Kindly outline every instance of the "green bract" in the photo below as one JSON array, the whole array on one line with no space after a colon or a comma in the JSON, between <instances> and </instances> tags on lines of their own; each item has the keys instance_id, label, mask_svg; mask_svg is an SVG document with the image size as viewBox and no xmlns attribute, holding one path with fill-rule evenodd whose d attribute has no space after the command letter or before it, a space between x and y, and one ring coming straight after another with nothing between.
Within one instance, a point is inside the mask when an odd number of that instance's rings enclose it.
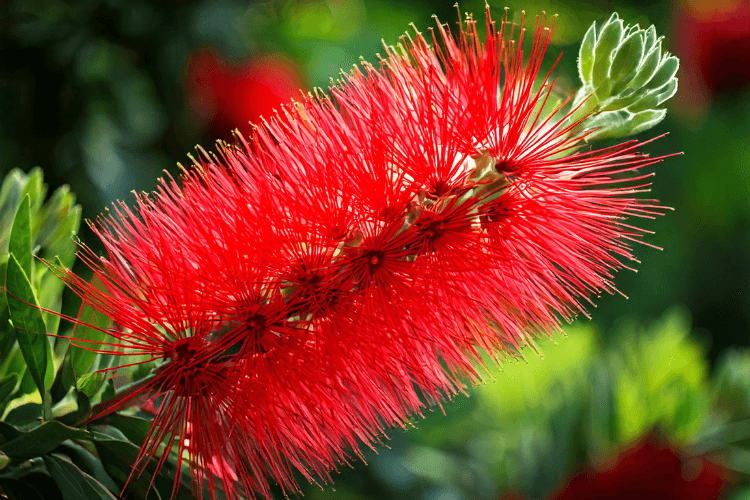
<instances>
[{"instance_id":1,"label":"green bract","mask_svg":"<svg viewBox=\"0 0 750 500\"><path fill-rule=\"evenodd\" d=\"M666 110L658 107L677 92L677 80L675 76L679 66L679 58L662 51L661 37L657 37L654 25L645 30L636 25L627 27L615 12L599 30L594 23L586 33L579 52L578 69L583 85L575 96L572 120L578 120L590 114L580 125L583 131L589 131L588 140L621 137L635 134L653 127L666 116Z\"/></svg>"}]
</instances>

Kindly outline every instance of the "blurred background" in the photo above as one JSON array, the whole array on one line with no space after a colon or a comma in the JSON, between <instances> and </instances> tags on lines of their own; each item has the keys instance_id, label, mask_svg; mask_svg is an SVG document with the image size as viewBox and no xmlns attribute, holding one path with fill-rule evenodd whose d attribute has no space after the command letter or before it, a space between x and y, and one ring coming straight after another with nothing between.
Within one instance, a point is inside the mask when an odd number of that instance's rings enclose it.
<instances>
[{"instance_id":1,"label":"blurred background","mask_svg":"<svg viewBox=\"0 0 750 500\"><path fill-rule=\"evenodd\" d=\"M529 352L527 362L508 362L484 385L414 420L414 428L393 430L376 452L366 452L367 464L343 465L335 485L305 485L306 498L378 499L629 498L646 490L662 498L750 498L750 353L750 295L750 2L725 0L666 1L662 0L489 0L498 19L507 5L512 15L559 14L547 63L563 52L556 73L563 90L575 91L577 47L590 24L617 11L627 24L655 25L667 48L681 58L680 90L669 104L668 118L641 138L670 134L646 147L651 155L685 152L656 166L654 195L676 211L642 225L656 233L648 242L665 249L638 248L642 262L637 273L622 272L617 285L626 296L601 296L591 321L582 317L554 342L541 342L544 360ZM231 128L250 133L249 123L305 89L324 87L363 56L373 62L384 41L395 44L411 22L424 31L436 13L444 23L458 20L453 1L381 0L299 0L295 1L183 0L167 3L119 0L13 0L0 3L0 174L41 166L51 188L69 183L89 219L115 200L133 201L132 191L151 191L164 170L173 172L198 143L208 148L218 139L230 139ZM482 17L484 1L463 0L459 8ZM85 229L79 237L96 246Z\"/></svg>"}]
</instances>

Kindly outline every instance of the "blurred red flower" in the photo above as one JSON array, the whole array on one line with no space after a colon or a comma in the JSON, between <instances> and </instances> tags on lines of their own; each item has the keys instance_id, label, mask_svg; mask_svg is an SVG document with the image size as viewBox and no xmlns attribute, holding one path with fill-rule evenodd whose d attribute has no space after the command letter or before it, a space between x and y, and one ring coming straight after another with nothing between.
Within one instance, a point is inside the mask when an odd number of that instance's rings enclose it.
<instances>
[{"instance_id":1,"label":"blurred red flower","mask_svg":"<svg viewBox=\"0 0 750 500\"><path fill-rule=\"evenodd\" d=\"M720 497L726 485L727 476L723 468L701 457L682 458L679 452L653 437L647 437L617 456L612 467L605 470L589 469L574 477L555 494L551 496L551 500L592 500L596 499L631 500L635 498L645 500L649 499L672 500L714 500Z\"/></svg>"},{"instance_id":2,"label":"blurred red flower","mask_svg":"<svg viewBox=\"0 0 750 500\"><path fill-rule=\"evenodd\" d=\"M714 95L723 92L750 88L750 0L694 0L679 2L674 20L674 42L675 50L681 61L682 76L680 82L683 106L695 112L699 112L706 108Z\"/></svg>"},{"instance_id":3,"label":"blurred red flower","mask_svg":"<svg viewBox=\"0 0 750 500\"><path fill-rule=\"evenodd\" d=\"M237 127L244 133L250 130L249 122L256 122L260 116L269 116L272 110L288 102L293 98L299 98L301 90L305 87L304 79L298 66L286 56L279 54L270 54L258 56L244 64L234 64L226 61L209 48L195 52L189 59L187 65L187 92L191 111L199 121L208 125L217 136L226 137Z\"/></svg>"}]
</instances>

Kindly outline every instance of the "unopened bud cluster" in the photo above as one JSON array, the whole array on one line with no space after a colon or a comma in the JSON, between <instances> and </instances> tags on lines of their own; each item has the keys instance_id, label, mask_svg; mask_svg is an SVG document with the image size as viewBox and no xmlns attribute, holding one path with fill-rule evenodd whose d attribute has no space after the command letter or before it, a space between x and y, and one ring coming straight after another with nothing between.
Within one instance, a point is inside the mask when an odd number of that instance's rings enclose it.
<instances>
[{"instance_id":1,"label":"unopened bud cluster","mask_svg":"<svg viewBox=\"0 0 750 500\"><path fill-rule=\"evenodd\" d=\"M662 37L657 37L654 25L645 30L636 25L627 27L615 12L598 30L595 23L587 32L581 46L578 61L579 75L584 85L577 93L574 106L580 105L574 116L579 117L590 115L582 124L582 129L592 131L587 139L625 137L649 129L661 121L666 115L666 110L659 107L677 92L677 72L680 60L667 52L663 52Z\"/></svg>"}]
</instances>

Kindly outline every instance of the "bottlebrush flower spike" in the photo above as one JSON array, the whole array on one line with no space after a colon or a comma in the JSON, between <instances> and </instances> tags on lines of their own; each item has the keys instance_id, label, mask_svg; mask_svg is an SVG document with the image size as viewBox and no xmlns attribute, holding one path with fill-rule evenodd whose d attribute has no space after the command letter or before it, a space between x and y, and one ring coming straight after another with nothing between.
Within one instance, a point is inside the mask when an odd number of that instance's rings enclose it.
<instances>
[{"instance_id":1,"label":"bottlebrush flower spike","mask_svg":"<svg viewBox=\"0 0 750 500\"><path fill-rule=\"evenodd\" d=\"M237 145L220 144L218 154L202 153L179 182L167 177L152 196L139 196L134 211L122 204L94 226L110 257L100 260L84 248L84 258L110 291L102 294L67 270L59 270L64 280L87 302L122 326L101 350L150 355L162 362L135 394L154 394L160 399L149 441L142 446L141 461L160 453L161 465L173 447L187 458L195 483L235 499L241 491L270 498L269 476L287 492L296 490L295 470L311 481L331 481L330 472L364 446L374 446L382 432L460 391L465 381L478 382L483 350L498 358L532 344L534 335L550 334L581 312L592 295L614 291L613 274L634 258L630 244L645 232L625 222L626 217L652 217L664 211L656 202L635 196L649 188L649 175L638 170L660 161L641 154L637 140L597 151L584 146L590 132L581 132L580 104L553 103L553 78L539 73L551 30L538 18L530 54L523 53L523 30L503 17L498 27L486 11L486 36L480 36L474 19L467 17L455 39L441 23L428 42L420 33L387 50L379 66L364 63L332 87L330 97L316 91L258 124L249 142L239 135ZM110 403L109 410L134 399L130 393Z\"/></svg>"}]
</instances>

